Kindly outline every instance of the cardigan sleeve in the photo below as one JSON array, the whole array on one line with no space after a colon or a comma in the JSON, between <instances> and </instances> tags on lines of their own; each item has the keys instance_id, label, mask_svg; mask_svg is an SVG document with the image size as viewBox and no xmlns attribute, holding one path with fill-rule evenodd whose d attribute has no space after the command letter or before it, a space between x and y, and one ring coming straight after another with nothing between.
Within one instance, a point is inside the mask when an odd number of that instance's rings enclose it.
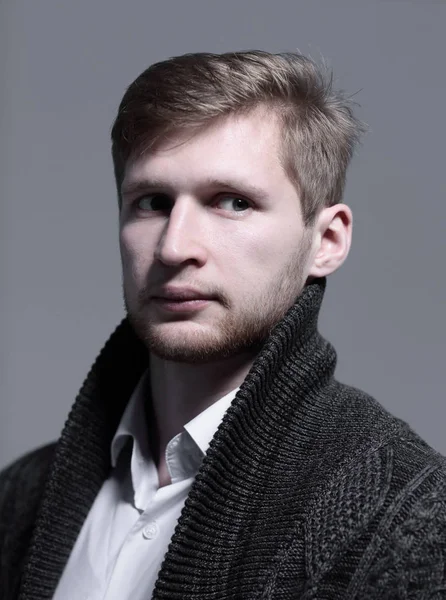
<instances>
[{"instance_id":1,"label":"cardigan sleeve","mask_svg":"<svg viewBox=\"0 0 446 600\"><path fill-rule=\"evenodd\" d=\"M446 471L445 460L437 454L424 452L423 445L404 440L380 448L365 460L357 463L327 486L326 493L317 499L305 528L305 546L307 579L301 600L328 598L334 600L446 600Z\"/></svg>"},{"instance_id":2,"label":"cardigan sleeve","mask_svg":"<svg viewBox=\"0 0 446 600\"><path fill-rule=\"evenodd\" d=\"M27 552L40 502L54 450L55 444L51 443L26 454L0 472L0 597L9 600L17 596L23 562Z\"/></svg>"},{"instance_id":3,"label":"cardigan sleeve","mask_svg":"<svg viewBox=\"0 0 446 600\"><path fill-rule=\"evenodd\" d=\"M363 560L355 577L353 588L359 598L370 600L423 600L428 598L432 600L444 600L446 596L446 475L445 470L440 468L432 476L432 485L419 496L411 498L409 493L388 517L389 523L382 536L382 540L372 540L372 547L369 551L370 557Z\"/></svg>"}]
</instances>

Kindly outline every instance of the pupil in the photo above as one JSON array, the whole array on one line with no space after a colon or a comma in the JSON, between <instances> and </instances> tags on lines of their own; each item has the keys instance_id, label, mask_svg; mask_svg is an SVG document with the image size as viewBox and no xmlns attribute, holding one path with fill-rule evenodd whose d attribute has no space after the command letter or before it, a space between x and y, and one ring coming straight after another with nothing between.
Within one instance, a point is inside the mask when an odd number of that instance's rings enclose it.
<instances>
[{"instance_id":1,"label":"pupil","mask_svg":"<svg viewBox=\"0 0 446 600\"><path fill-rule=\"evenodd\" d=\"M161 195L155 195L152 199L152 209L155 210L160 210L164 209L166 204L166 200L165 196Z\"/></svg>"}]
</instances>

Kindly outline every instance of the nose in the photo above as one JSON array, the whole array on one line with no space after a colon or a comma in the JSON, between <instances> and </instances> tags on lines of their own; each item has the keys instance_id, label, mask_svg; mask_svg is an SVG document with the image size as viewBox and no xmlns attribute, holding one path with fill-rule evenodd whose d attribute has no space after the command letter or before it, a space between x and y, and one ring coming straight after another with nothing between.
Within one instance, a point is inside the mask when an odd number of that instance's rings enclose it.
<instances>
[{"instance_id":1,"label":"nose","mask_svg":"<svg viewBox=\"0 0 446 600\"><path fill-rule=\"evenodd\" d=\"M198 207L191 198L177 198L171 210L161 234L159 241L155 249L155 259L169 266L178 266L186 262L193 262L200 266L206 263L207 255L204 244L202 216L200 211L203 211L203 207Z\"/></svg>"}]
</instances>

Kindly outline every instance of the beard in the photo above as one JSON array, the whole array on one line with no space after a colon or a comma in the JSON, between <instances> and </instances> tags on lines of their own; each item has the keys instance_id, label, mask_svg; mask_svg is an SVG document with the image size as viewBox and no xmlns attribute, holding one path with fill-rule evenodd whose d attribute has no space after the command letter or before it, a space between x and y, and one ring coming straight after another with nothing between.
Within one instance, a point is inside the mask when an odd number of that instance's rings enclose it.
<instances>
[{"instance_id":1,"label":"beard","mask_svg":"<svg viewBox=\"0 0 446 600\"><path fill-rule=\"evenodd\" d=\"M254 281L251 295L238 300L237 307L230 299L223 288L212 290L213 303L219 303L218 312L223 314L219 317L213 317L210 326L194 322L192 318L186 321L187 331L183 330L184 317L179 321L173 318L160 321L150 315L150 290L153 286L142 288L137 295L135 302L131 302L124 285L124 302L128 319L136 334L143 342L151 353L164 360L192 364L203 364L217 361L241 354L248 353L254 356L259 352L275 325L281 320L305 287L305 268L311 245L311 235L305 235L300 247L264 289L256 294ZM205 311L214 307L205 307ZM177 278L175 283L181 283ZM197 285L198 290L203 286Z\"/></svg>"}]
</instances>

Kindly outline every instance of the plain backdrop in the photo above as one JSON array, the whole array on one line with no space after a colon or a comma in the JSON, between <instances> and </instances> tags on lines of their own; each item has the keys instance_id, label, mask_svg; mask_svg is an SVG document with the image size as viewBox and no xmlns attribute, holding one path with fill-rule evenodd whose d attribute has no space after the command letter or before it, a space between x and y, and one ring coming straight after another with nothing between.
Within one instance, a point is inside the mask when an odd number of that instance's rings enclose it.
<instances>
[{"instance_id":1,"label":"plain backdrop","mask_svg":"<svg viewBox=\"0 0 446 600\"><path fill-rule=\"evenodd\" d=\"M443 1L279 0L171 1L123 0L1 0L0 11L0 334L0 467L32 448L57 438L80 386L100 348L124 314L117 232L118 216L109 143L110 128L126 86L150 63L186 52L204 51L219 52L257 48L274 52L298 50L332 66L337 86L349 91L361 105L358 114L371 127L350 168L345 199L354 212L352 252L343 267L329 279L320 322L321 333L333 343L339 355L337 378L370 393L392 412L406 421L435 448L446 454L445 357L446 320L445 249L445 147L446 131L445 108L446 6Z\"/></svg>"}]
</instances>

